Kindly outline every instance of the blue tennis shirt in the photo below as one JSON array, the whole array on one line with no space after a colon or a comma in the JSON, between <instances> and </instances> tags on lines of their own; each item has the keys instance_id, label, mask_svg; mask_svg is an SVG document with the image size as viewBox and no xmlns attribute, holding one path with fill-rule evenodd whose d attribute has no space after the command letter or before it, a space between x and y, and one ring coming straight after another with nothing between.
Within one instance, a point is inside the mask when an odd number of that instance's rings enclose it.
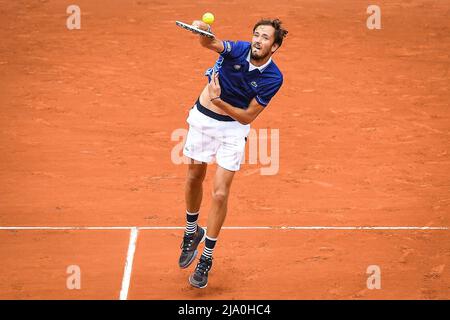
<instances>
[{"instance_id":1,"label":"blue tennis shirt","mask_svg":"<svg viewBox=\"0 0 450 320\"><path fill-rule=\"evenodd\" d=\"M242 41L223 41L224 49L213 67L204 72L210 82L213 70L219 74L219 81L221 88L221 99L235 107L246 109L253 98L261 105L266 107L270 101L275 95L280 88L283 82L283 78L282 74L274 62L270 59L266 65L250 71L250 55L251 43Z\"/></svg>"}]
</instances>

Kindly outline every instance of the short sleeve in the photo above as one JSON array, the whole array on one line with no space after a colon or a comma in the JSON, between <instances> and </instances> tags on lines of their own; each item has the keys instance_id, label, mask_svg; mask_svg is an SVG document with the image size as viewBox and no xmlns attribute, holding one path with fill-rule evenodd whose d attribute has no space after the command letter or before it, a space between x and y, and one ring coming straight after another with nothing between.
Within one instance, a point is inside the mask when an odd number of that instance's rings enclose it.
<instances>
[{"instance_id":1,"label":"short sleeve","mask_svg":"<svg viewBox=\"0 0 450 320\"><path fill-rule=\"evenodd\" d=\"M223 41L224 50L219 54L226 59L227 58L235 58L240 56L241 55L249 48L250 44L246 42L242 41L237 41L223 40L222 43Z\"/></svg>"},{"instance_id":2,"label":"short sleeve","mask_svg":"<svg viewBox=\"0 0 450 320\"><path fill-rule=\"evenodd\" d=\"M281 87L283 82L283 79L279 79L281 80L275 81L262 87L258 93L255 98L258 103L264 107L268 105L270 101L275 95Z\"/></svg>"}]
</instances>

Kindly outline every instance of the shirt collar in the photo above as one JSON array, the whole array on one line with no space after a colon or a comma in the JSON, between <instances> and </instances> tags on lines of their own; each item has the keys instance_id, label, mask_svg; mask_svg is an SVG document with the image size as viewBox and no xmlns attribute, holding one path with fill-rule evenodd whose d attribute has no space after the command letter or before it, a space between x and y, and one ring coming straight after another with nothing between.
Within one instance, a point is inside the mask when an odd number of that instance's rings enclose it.
<instances>
[{"instance_id":1,"label":"shirt collar","mask_svg":"<svg viewBox=\"0 0 450 320\"><path fill-rule=\"evenodd\" d=\"M251 71L255 69L257 69L262 73L272 61L271 57L264 65L258 67L258 66L253 65L250 61L250 58L251 48L248 54L246 59L249 64L249 71Z\"/></svg>"}]
</instances>

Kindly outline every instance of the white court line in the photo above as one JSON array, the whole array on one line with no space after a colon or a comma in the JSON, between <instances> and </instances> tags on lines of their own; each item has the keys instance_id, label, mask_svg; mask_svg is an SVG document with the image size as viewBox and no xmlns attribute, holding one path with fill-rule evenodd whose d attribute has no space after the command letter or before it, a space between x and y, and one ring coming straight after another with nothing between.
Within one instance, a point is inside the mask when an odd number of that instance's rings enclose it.
<instances>
[{"instance_id":1,"label":"white court line","mask_svg":"<svg viewBox=\"0 0 450 320\"><path fill-rule=\"evenodd\" d=\"M130 230L134 227L129 226L115 227L100 227L102 226L97 227L75 226L60 226L56 227L40 226L7 226L3 227L0 227L0 230Z\"/></svg>"},{"instance_id":2,"label":"white court line","mask_svg":"<svg viewBox=\"0 0 450 320\"><path fill-rule=\"evenodd\" d=\"M130 283L132 268L136 245L138 234L138 228L132 226L130 233L130 237L125 266L124 271L124 275L123 277L119 300L127 300Z\"/></svg>"},{"instance_id":3,"label":"white court line","mask_svg":"<svg viewBox=\"0 0 450 320\"><path fill-rule=\"evenodd\" d=\"M237 226L233 227L222 227L222 229L229 230L395 230L449 230L449 227L437 226L438 227L418 226ZM38 226L33 227L29 226L5 226L0 228L0 230L135 230L184 230L185 226L143 226L139 227L133 226L122 226L112 227L94 226L90 227L76 226L71 227L67 226L56 227Z\"/></svg>"},{"instance_id":4,"label":"white court line","mask_svg":"<svg viewBox=\"0 0 450 320\"><path fill-rule=\"evenodd\" d=\"M0 230L130 230L130 237L124 271L119 299L122 300L127 300L131 278L132 268L138 235L139 230L182 230L186 227L172 226L160 226L162 227L150 226L134 227L128 226L106 227L99 226L95 227L72 226L74 227L66 226L55 227L37 226L33 227L29 226L2 226ZM425 231L432 230L448 230L450 227L431 227L425 226L421 227L413 226L392 226L388 227L384 226L316 226L237 226L235 227L224 227L221 229L236 230L421 230Z\"/></svg>"},{"instance_id":5,"label":"white court line","mask_svg":"<svg viewBox=\"0 0 450 320\"><path fill-rule=\"evenodd\" d=\"M283 229L306 230L447 230L450 228L446 227L426 227L428 226L420 227L404 227L400 226L388 227L384 226L380 227L374 226L364 226L348 227L342 226L344 227L327 227L325 226L321 227L317 227L311 226L313 227L282 227L279 229Z\"/></svg>"}]
</instances>

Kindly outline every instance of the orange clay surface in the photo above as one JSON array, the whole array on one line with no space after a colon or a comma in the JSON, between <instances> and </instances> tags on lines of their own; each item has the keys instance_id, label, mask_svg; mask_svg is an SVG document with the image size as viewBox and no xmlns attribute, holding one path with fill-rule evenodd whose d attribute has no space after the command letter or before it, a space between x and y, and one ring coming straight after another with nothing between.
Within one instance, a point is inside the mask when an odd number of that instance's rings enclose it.
<instances>
[{"instance_id":1,"label":"orange clay surface","mask_svg":"<svg viewBox=\"0 0 450 320\"><path fill-rule=\"evenodd\" d=\"M171 1L129 0L76 0L81 10L81 30L67 30L66 23L68 2L55 0L0 2L0 226L185 226L184 185L186 166L172 162L171 151L181 143L170 138L177 129L187 129L186 116L206 82L202 72L213 64L218 55L199 46L197 37L175 26L175 20L190 22L208 11L215 14L214 32L222 39L250 40L253 24L262 17L281 17L290 34L273 58L284 74L284 86L252 125L253 129L279 130L279 171L274 175L260 175L267 163L244 163L233 184L225 226L450 226L450 55L450 3L446 1L380 1L382 30L370 30L366 28L367 1L236 1L218 2L182 0ZM182 271L177 265L182 230L141 230L138 237L128 299L450 299L450 230L347 230L223 230L219 238L209 285L204 291L192 289L186 281L194 266ZM0 299L118 299L130 235L129 230L17 231L0 230ZM66 289L66 267L79 264L82 274L82 290ZM211 184L216 164L209 166L199 224L205 225L210 202ZM367 266L379 264L382 274L382 290L367 290Z\"/></svg>"}]
</instances>

